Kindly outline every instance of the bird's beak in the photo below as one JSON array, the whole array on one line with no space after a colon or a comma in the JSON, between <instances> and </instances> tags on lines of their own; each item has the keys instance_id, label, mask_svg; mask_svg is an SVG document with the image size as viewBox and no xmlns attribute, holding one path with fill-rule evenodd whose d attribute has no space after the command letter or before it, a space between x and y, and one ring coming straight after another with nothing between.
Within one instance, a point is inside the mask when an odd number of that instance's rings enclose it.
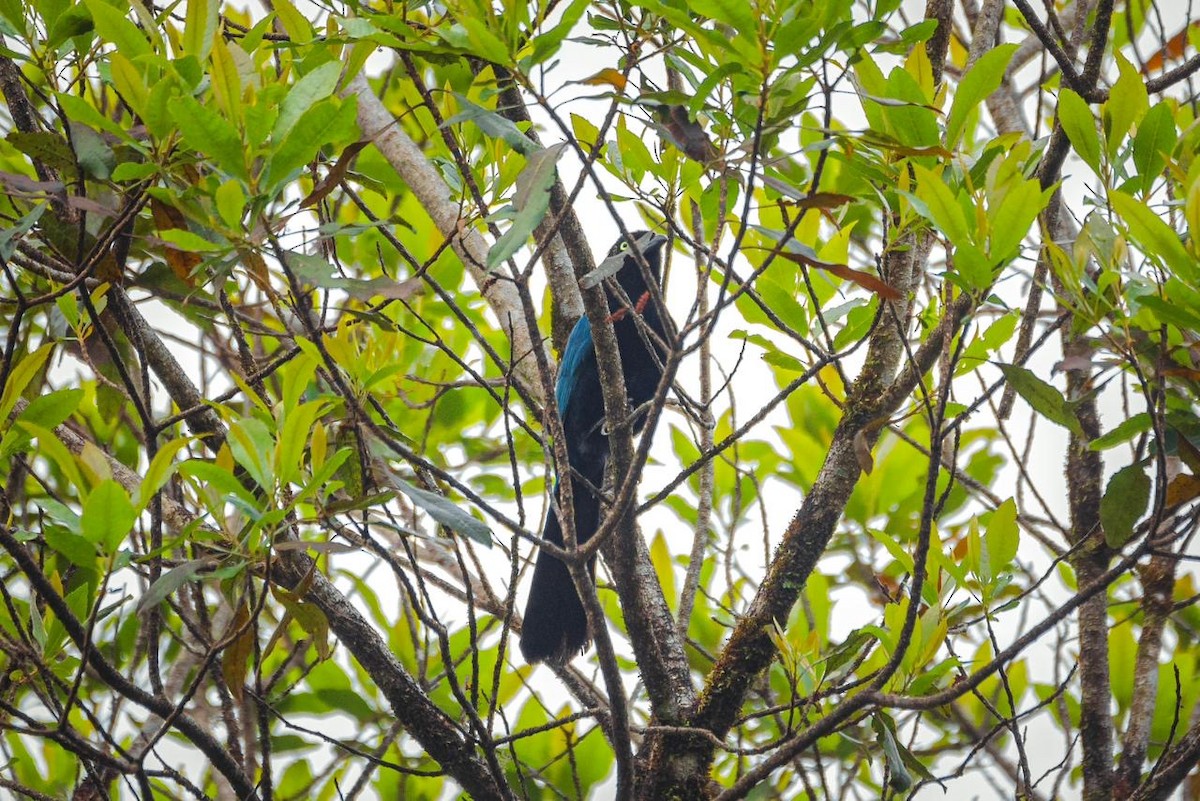
<instances>
[{"instance_id":1,"label":"bird's beak","mask_svg":"<svg viewBox=\"0 0 1200 801\"><path fill-rule=\"evenodd\" d=\"M668 241L667 237L659 234L645 233L637 243L638 250L644 254L651 253L660 248Z\"/></svg>"}]
</instances>

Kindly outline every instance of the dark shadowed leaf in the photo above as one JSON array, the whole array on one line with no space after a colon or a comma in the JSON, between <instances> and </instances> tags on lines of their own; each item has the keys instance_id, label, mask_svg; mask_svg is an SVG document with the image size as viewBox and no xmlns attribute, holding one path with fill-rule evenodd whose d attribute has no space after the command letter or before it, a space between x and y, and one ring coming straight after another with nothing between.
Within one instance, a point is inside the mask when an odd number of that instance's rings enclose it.
<instances>
[{"instance_id":1,"label":"dark shadowed leaf","mask_svg":"<svg viewBox=\"0 0 1200 801\"><path fill-rule=\"evenodd\" d=\"M889 721L883 720L886 716L881 713L872 718L872 727L878 738L878 742L884 753L889 771L889 787L898 792L904 792L912 785L913 781L900 754L900 749Z\"/></svg>"},{"instance_id":2,"label":"dark shadowed leaf","mask_svg":"<svg viewBox=\"0 0 1200 801\"><path fill-rule=\"evenodd\" d=\"M1066 400L1058 390L1035 375L1028 369L1014 365L998 364L999 368L1015 391L1041 416L1066 428L1079 436L1083 436L1082 427Z\"/></svg>"},{"instance_id":3,"label":"dark shadowed leaf","mask_svg":"<svg viewBox=\"0 0 1200 801\"><path fill-rule=\"evenodd\" d=\"M1135 524L1144 513L1148 505L1151 491L1151 481L1140 464L1134 464L1126 467L1115 473L1109 481L1100 505L1100 516L1106 542L1111 548L1120 549L1132 536Z\"/></svg>"},{"instance_id":4,"label":"dark shadowed leaf","mask_svg":"<svg viewBox=\"0 0 1200 801\"><path fill-rule=\"evenodd\" d=\"M550 191L556 178L556 163L566 146L565 142L540 150L529 155L526 167L517 179L514 206L517 212L510 227L496 242L489 251L487 259L487 268L491 270L500 265L524 245L533 231L545 216L549 207Z\"/></svg>"},{"instance_id":5,"label":"dark shadowed leaf","mask_svg":"<svg viewBox=\"0 0 1200 801\"><path fill-rule=\"evenodd\" d=\"M486 524L475 518L445 497L414 486L398 476L389 469L386 474L395 488L407 496L413 503L426 512L439 523L456 532L490 548L492 544L492 532Z\"/></svg>"},{"instance_id":6,"label":"dark shadowed leaf","mask_svg":"<svg viewBox=\"0 0 1200 801\"><path fill-rule=\"evenodd\" d=\"M443 123L444 128L468 121L474 122L487 136L503 140L515 150L528 156L542 149L539 145L521 131L513 122L493 111L477 105L461 95L455 95L463 111Z\"/></svg>"},{"instance_id":7,"label":"dark shadowed leaf","mask_svg":"<svg viewBox=\"0 0 1200 801\"><path fill-rule=\"evenodd\" d=\"M138 614L144 613L155 606L196 576L199 572L214 567L215 561L209 558L203 558L186 561L162 574L147 590L139 602L136 610Z\"/></svg>"}]
</instances>

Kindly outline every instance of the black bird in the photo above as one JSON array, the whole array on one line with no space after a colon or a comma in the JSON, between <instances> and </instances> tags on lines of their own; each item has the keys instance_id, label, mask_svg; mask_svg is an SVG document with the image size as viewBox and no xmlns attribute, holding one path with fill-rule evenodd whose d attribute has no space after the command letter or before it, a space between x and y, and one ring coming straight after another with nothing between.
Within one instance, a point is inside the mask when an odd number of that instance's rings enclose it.
<instances>
[{"instance_id":1,"label":"black bird","mask_svg":"<svg viewBox=\"0 0 1200 801\"><path fill-rule=\"evenodd\" d=\"M574 527L578 544L588 541L599 528L601 516L599 491L604 482L609 448L601 386L589 319L584 315L571 331L561 359L555 395L562 426L569 465L574 475L572 486ZM606 282L608 306L613 321L630 408L636 411L653 397L661 376L667 334L656 304L651 301L646 278L632 251L639 248L655 286L660 282L661 250L667 238L645 232L636 232L617 242L597 270L600 275L612 272L626 299L614 291L611 280ZM590 640L585 612L565 563L543 550L539 553L524 616L520 648L527 663L546 661L563 664L582 651ZM559 515L552 504L542 536L546 541L562 546L564 541ZM644 422L644 414L634 427L638 431ZM562 479L561 473L555 484L555 497ZM594 557L588 567L594 578Z\"/></svg>"}]
</instances>

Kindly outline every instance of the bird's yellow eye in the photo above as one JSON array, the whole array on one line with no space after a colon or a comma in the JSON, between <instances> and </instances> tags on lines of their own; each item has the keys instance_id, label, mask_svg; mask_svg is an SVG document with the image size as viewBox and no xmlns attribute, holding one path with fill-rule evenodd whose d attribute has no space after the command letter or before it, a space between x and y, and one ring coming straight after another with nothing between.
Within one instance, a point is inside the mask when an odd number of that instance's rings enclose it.
<instances>
[{"instance_id":1,"label":"bird's yellow eye","mask_svg":"<svg viewBox=\"0 0 1200 801\"><path fill-rule=\"evenodd\" d=\"M630 244L627 240L623 240L620 245L619 250L623 252L630 250Z\"/></svg>"}]
</instances>

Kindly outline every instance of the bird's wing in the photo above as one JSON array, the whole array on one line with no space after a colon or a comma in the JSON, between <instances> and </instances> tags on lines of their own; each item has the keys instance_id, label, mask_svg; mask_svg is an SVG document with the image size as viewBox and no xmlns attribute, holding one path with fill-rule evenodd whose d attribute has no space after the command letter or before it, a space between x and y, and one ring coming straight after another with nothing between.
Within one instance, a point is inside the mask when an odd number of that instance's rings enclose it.
<instances>
[{"instance_id":1,"label":"bird's wing","mask_svg":"<svg viewBox=\"0 0 1200 801\"><path fill-rule=\"evenodd\" d=\"M578 383L585 363L588 358L594 358L592 338L590 323L587 317L582 316L571 331L561 359L555 393L555 397L560 416L565 416L574 390Z\"/></svg>"}]
</instances>

